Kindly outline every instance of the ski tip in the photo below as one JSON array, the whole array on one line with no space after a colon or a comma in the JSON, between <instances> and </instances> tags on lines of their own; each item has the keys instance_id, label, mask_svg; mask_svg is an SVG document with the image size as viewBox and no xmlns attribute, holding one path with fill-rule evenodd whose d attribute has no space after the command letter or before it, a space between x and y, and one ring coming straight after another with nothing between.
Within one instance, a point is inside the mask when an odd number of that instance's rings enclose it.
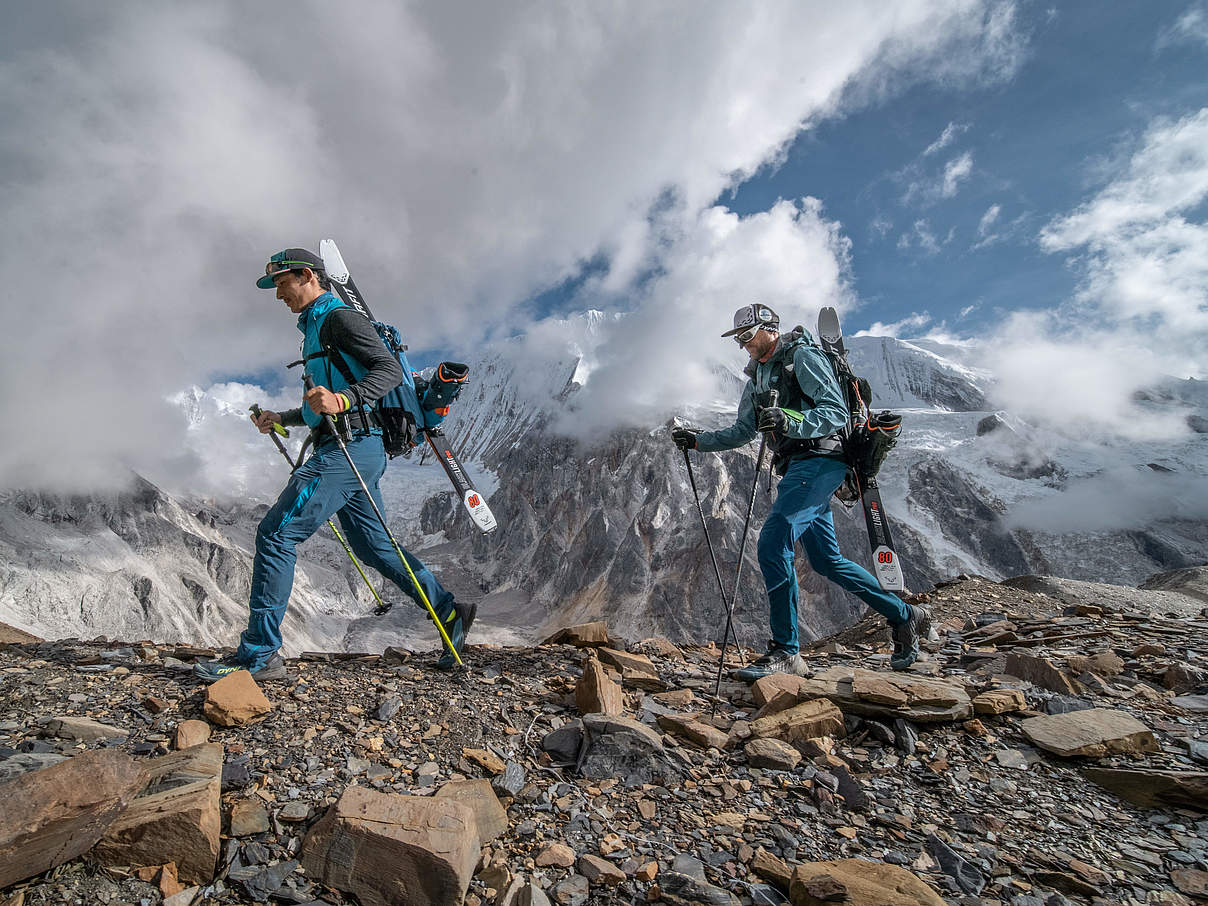
<instances>
[{"instance_id":1,"label":"ski tip","mask_svg":"<svg viewBox=\"0 0 1208 906\"><path fill-rule=\"evenodd\" d=\"M334 240L330 239L321 239L319 245L319 253L324 263L324 267L329 277L342 285L346 283L349 278L350 272Z\"/></svg>"}]
</instances>

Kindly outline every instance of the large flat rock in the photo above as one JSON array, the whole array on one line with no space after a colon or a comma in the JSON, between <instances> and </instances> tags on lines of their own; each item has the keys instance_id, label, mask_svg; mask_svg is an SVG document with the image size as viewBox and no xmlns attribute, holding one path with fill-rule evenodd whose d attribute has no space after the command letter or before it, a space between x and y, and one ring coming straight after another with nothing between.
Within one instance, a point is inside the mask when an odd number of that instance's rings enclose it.
<instances>
[{"instance_id":1,"label":"large flat rock","mask_svg":"<svg viewBox=\"0 0 1208 906\"><path fill-rule=\"evenodd\" d=\"M0 811L0 889L43 872L77 857L91 848L119 814L147 783L147 771L126 754L116 750L89 751L49 767L23 774L0 785L0 801L5 805Z\"/></svg>"},{"instance_id":2,"label":"large flat rock","mask_svg":"<svg viewBox=\"0 0 1208 906\"><path fill-rule=\"evenodd\" d=\"M957 681L917 676L909 673L884 673L841 666L831 668L800 686L799 695L814 697L823 685L831 687L824 694L844 711L866 716L895 718L924 723L947 722L963 719L973 713L970 698L963 684Z\"/></svg>"},{"instance_id":3,"label":"large flat rock","mask_svg":"<svg viewBox=\"0 0 1208 906\"><path fill-rule=\"evenodd\" d=\"M1208 813L1208 772L1180 771L1153 769L1112 769L1095 767L1083 769L1084 776L1128 801L1146 808L1187 808Z\"/></svg>"},{"instance_id":4,"label":"large flat rock","mask_svg":"<svg viewBox=\"0 0 1208 906\"><path fill-rule=\"evenodd\" d=\"M1087 710L1029 718L1022 723L1021 730L1032 743L1046 750L1065 757L1100 757L1111 754L1135 754L1155 752L1160 749L1151 731L1143 724L1125 712L1111 709L1095 708Z\"/></svg>"},{"instance_id":5,"label":"large flat rock","mask_svg":"<svg viewBox=\"0 0 1208 906\"><path fill-rule=\"evenodd\" d=\"M180 881L190 884L206 883L213 878L219 852L222 820L220 801L223 747L216 743L206 743L153 759L147 763L150 779L148 785L112 823L94 850L94 854L104 865L158 865L174 861Z\"/></svg>"},{"instance_id":6,"label":"large flat rock","mask_svg":"<svg viewBox=\"0 0 1208 906\"><path fill-rule=\"evenodd\" d=\"M790 886L790 899L793 906L824 906L839 902L845 906L945 906L945 902L934 889L908 870L894 865L857 859L842 859L802 864L794 870Z\"/></svg>"},{"instance_id":7,"label":"large flat rock","mask_svg":"<svg viewBox=\"0 0 1208 906\"><path fill-rule=\"evenodd\" d=\"M471 809L451 798L427 798L377 792L355 785L346 789L338 802L311 828L304 841L301 860L308 877L355 896L362 906L449 906L463 901L481 851L476 819Z\"/></svg>"}]
</instances>

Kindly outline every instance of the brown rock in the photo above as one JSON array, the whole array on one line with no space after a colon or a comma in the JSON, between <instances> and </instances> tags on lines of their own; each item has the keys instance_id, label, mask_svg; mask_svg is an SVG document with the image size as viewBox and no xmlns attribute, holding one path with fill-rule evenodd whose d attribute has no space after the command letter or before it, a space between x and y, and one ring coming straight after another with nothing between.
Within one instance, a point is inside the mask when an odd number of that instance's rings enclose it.
<instances>
[{"instance_id":1,"label":"brown rock","mask_svg":"<svg viewBox=\"0 0 1208 906\"><path fill-rule=\"evenodd\" d=\"M658 715L656 719L659 726L663 729L689 740L697 745L706 748L713 747L724 750L728 740L728 735L714 727L701 722L693 715Z\"/></svg>"},{"instance_id":2,"label":"brown rock","mask_svg":"<svg viewBox=\"0 0 1208 906\"><path fill-rule=\"evenodd\" d=\"M1021 690L1013 689L995 689L980 694L973 698L972 705L975 713L981 715L994 715L1025 710L1027 706L1026 698Z\"/></svg>"},{"instance_id":3,"label":"brown rock","mask_svg":"<svg viewBox=\"0 0 1208 906\"><path fill-rule=\"evenodd\" d=\"M212 732L210 725L204 721L190 719L180 722L176 727L175 748L183 749L208 742Z\"/></svg>"},{"instance_id":4,"label":"brown rock","mask_svg":"<svg viewBox=\"0 0 1208 906\"><path fill-rule=\"evenodd\" d=\"M792 906L822 906L835 900L818 898L810 893L810 883L829 877L831 881L822 881L824 891L835 890L836 883L844 889L846 898L841 901L846 906L944 906L944 902L933 888L906 869L892 865L855 859L844 859L801 864L793 873L789 891Z\"/></svg>"},{"instance_id":5,"label":"brown rock","mask_svg":"<svg viewBox=\"0 0 1208 906\"><path fill-rule=\"evenodd\" d=\"M760 678L751 685L751 692L757 704L762 707L778 695L787 693L797 700L801 689L806 682L805 678L783 673L775 673Z\"/></svg>"},{"instance_id":6,"label":"brown rock","mask_svg":"<svg viewBox=\"0 0 1208 906\"><path fill-rule=\"evenodd\" d=\"M825 698L804 702L777 714L754 721L751 725L752 737L775 737L794 744L825 735L835 737L846 735L841 711Z\"/></svg>"},{"instance_id":7,"label":"brown rock","mask_svg":"<svg viewBox=\"0 0 1208 906\"><path fill-rule=\"evenodd\" d=\"M759 846L755 853L751 865L752 870L757 874L783 891L787 893L790 887L793 870L784 860Z\"/></svg>"},{"instance_id":8,"label":"brown rock","mask_svg":"<svg viewBox=\"0 0 1208 906\"><path fill-rule=\"evenodd\" d=\"M271 712L272 706L247 670L239 670L217 681L207 688L203 711L208 721L219 726L230 727L243 726L261 721Z\"/></svg>"},{"instance_id":9,"label":"brown rock","mask_svg":"<svg viewBox=\"0 0 1208 906\"><path fill-rule=\"evenodd\" d=\"M1159 643L1142 642L1138 644L1131 650L1130 654L1133 658L1137 658L1147 656L1163 656L1166 652L1165 646Z\"/></svg>"},{"instance_id":10,"label":"brown rock","mask_svg":"<svg viewBox=\"0 0 1208 906\"><path fill-rule=\"evenodd\" d=\"M268 812L258 799L237 800L232 807L230 817L229 834L233 837L247 836L266 832L271 829Z\"/></svg>"},{"instance_id":11,"label":"brown rock","mask_svg":"<svg viewBox=\"0 0 1208 906\"><path fill-rule=\"evenodd\" d=\"M1183 893L1202 899L1208 899L1208 872L1196 869L1177 869L1170 872L1171 879L1175 886Z\"/></svg>"},{"instance_id":12,"label":"brown rock","mask_svg":"<svg viewBox=\"0 0 1208 906\"><path fill-rule=\"evenodd\" d=\"M857 669L841 665L830 668L812 679L804 681L798 696L804 699L824 695L844 711L867 716L887 718L901 718L914 722L931 722L954 721L970 716L972 710L969 697L963 685L956 681L925 677L912 674L890 674Z\"/></svg>"},{"instance_id":13,"label":"brown rock","mask_svg":"<svg viewBox=\"0 0 1208 906\"><path fill-rule=\"evenodd\" d=\"M126 738L129 734L128 730L110 726L88 718L80 717L63 717L52 719L46 724L45 733L49 736L83 742L93 742L108 739Z\"/></svg>"},{"instance_id":14,"label":"brown rock","mask_svg":"<svg viewBox=\"0 0 1208 906\"><path fill-rule=\"evenodd\" d=\"M466 806L451 800L380 793L358 786L348 787L339 800L311 829L302 846L302 864L309 878L355 896L363 906L391 906L403 902L411 906L443 906L463 901L481 852L474 815Z\"/></svg>"},{"instance_id":15,"label":"brown rock","mask_svg":"<svg viewBox=\"0 0 1208 906\"><path fill-rule=\"evenodd\" d=\"M575 692L576 707L582 714L599 713L614 716L624 713L622 688L610 678L598 660L591 658L587 663L576 685Z\"/></svg>"},{"instance_id":16,"label":"brown rock","mask_svg":"<svg viewBox=\"0 0 1208 906\"><path fill-rule=\"evenodd\" d=\"M624 872L607 860L591 854L585 854L579 857L577 865L578 871L592 883L607 886L616 886L626 880L626 876Z\"/></svg>"},{"instance_id":17,"label":"brown rock","mask_svg":"<svg viewBox=\"0 0 1208 906\"><path fill-rule=\"evenodd\" d=\"M492 752L488 750L465 747L462 751L462 756L477 764L493 776L504 773L506 769L506 763Z\"/></svg>"},{"instance_id":18,"label":"brown rock","mask_svg":"<svg viewBox=\"0 0 1208 906\"><path fill-rule=\"evenodd\" d=\"M1208 681L1208 676L1202 671L1182 663L1169 666L1160 677L1163 687L1179 694L1194 690Z\"/></svg>"},{"instance_id":19,"label":"brown rock","mask_svg":"<svg viewBox=\"0 0 1208 906\"><path fill-rule=\"evenodd\" d=\"M791 771L797 767L802 757L801 753L791 745L774 738L760 738L749 741L744 750L749 764L753 767L785 771Z\"/></svg>"},{"instance_id":20,"label":"brown rock","mask_svg":"<svg viewBox=\"0 0 1208 906\"><path fill-rule=\"evenodd\" d=\"M542 644L568 644L577 647L600 647L610 645L606 622L597 621L561 629L546 639Z\"/></svg>"},{"instance_id":21,"label":"brown rock","mask_svg":"<svg viewBox=\"0 0 1208 906\"><path fill-rule=\"evenodd\" d=\"M1110 709L1097 708L1082 711L1028 718L1020 726L1025 736L1036 745L1048 751L1067 757L1079 756L1100 757L1110 754L1133 754L1158 751L1159 747L1151 731L1137 720L1124 712Z\"/></svg>"},{"instance_id":22,"label":"brown rock","mask_svg":"<svg viewBox=\"0 0 1208 906\"><path fill-rule=\"evenodd\" d=\"M146 784L147 774L145 768L117 749L86 752L46 768L22 774L0 785L0 799L5 805L0 811L0 889L73 859L90 849L114 819Z\"/></svg>"},{"instance_id":23,"label":"brown rock","mask_svg":"<svg viewBox=\"0 0 1208 906\"><path fill-rule=\"evenodd\" d=\"M1005 672L1010 675L1031 682L1040 687L1065 695L1078 695L1080 691L1075 682L1063 671L1050 661L1046 659L1018 652L1008 654L1005 666Z\"/></svg>"},{"instance_id":24,"label":"brown rock","mask_svg":"<svg viewBox=\"0 0 1208 906\"><path fill-rule=\"evenodd\" d=\"M755 720L779 713L799 703L800 699L795 693L784 690L778 692L760 708L754 716Z\"/></svg>"},{"instance_id":25,"label":"brown rock","mask_svg":"<svg viewBox=\"0 0 1208 906\"><path fill-rule=\"evenodd\" d=\"M1067 669L1075 674L1089 672L1105 678L1110 678L1118 675L1124 671L1124 661L1110 649L1106 649L1089 656L1072 656L1067 659Z\"/></svg>"},{"instance_id":26,"label":"brown rock","mask_svg":"<svg viewBox=\"0 0 1208 906\"><path fill-rule=\"evenodd\" d=\"M1124 769L1088 768L1082 772L1090 780L1128 801L1146 808L1187 808L1208 813L1208 772L1176 771L1152 769Z\"/></svg>"},{"instance_id":27,"label":"brown rock","mask_svg":"<svg viewBox=\"0 0 1208 906\"><path fill-rule=\"evenodd\" d=\"M0 646L35 643L44 641L38 637L24 631L0 622Z\"/></svg>"},{"instance_id":28,"label":"brown rock","mask_svg":"<svg viewBox=\"0 0 1208 906\"><path fill-rule=\"evenodd\" d=\"M657 861L652 861L643 865L635 872L634 876L637 880L651 882L657 877L659 869L659 865Z\"/></svg>"},{"instance_id":29,"label":"brown rock","mask_svg":"<svg viewBox=\"0 0 1208 906\"><path fill-rule=\"evenodd\" d=\"M477 823L479 838L482 845L492 841L508 830L508 819L507 814L491 786L491 782L484 779L478 780L452 781L445 784L435 793L435 798L451 799L466 806L474 813Z\"/></svg>"},{"instance_id":30,"label":"brown rock","mask_svg":"<svg viewBox=\"0 0 1208 906\"><path fill-rule=\"evenodd\" d=\"M665 659L681 661L685 659L683 654L679 647L664 637L651 637L641 641L635 647L652 655Z\"/></svg>"},{"instance_id":31,"label":"brown rock","mask_svg":"<svg viewBox=\"0 0 1208 906\"><path fill-rule=\"evenodd\" d=\"M656 693L651 696L652 699L660 703L669 707L686 707L692 704L695 698L694 693L689 689L677 689Z\"/></svg>"},{"instance_id":32,"label":"brown rock","mask_svg":"<svg viewBox=\"0 0 1208 906\"><path fill-rule=\"evenodd\" d=\"M647 656L640 654L617 650L606 647L597 648L597 655L603 663L608 664L621 671L626 679L631 672L639 676L652 676L657 679L658 675L657 669Z\"/></svg>"},{"instance_id":33,"label":"brown rock","mask_svg":"<svg viewBox=\"0 0 1208 906\"><path fill-rule=\"evenodd\" d=\"M535 860L535 864L539 867L546 867L550 866L568 868L575 864L575 854L573 850L561 843L551 843L540 851Z\"/></svg>"},{"instance_id":34,"label":"brown rock","mask_svg":"<svg viewBox=\"0 0 1208 906\"><path fill-rule=\"evenodd\" d=\"M192 884L207 882L213 878L219 851L221 830L221 776L224 748L214 742L151 759L147 764L150 780L149 785L110 826L92 852L103 865L157 865L175 861L180 879Z\"/></svg>"}]
</instances>

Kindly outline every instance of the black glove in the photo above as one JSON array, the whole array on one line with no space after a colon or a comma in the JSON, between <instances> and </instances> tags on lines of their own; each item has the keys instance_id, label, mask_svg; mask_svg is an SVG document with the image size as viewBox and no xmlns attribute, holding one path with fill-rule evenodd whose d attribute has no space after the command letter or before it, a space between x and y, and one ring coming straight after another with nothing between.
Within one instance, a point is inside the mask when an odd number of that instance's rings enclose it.
<instances>
[{"instance_id":1,"label":"black glove","mask_svg":"<svg viewBox=\"0 0 1208 906\"><path fill-rule=\"evenodd\" d=\"M674 427L671 432L671 437L676 446L683 450L695 449L697 445L697 436L699 432L689 428L683 427Z\"/></svg>"},{"instance_id":2,"label":"black glove","mask_svg":"<svg viewBox=\"0 0 1208 906\"><path fill-rule=\"evenodd\" d=\"M763 432L784 433L788 423L788 417L780 407L768 407L761 410L757 423L757 430Z\"/></svg>"}]
</instances>

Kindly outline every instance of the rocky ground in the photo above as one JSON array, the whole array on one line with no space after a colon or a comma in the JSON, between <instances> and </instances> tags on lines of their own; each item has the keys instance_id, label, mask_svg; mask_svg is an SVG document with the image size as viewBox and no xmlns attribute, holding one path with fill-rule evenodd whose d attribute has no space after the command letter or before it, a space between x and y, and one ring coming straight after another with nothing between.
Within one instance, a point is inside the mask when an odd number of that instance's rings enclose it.
<instances>
[{"instance_id":1,"label":"rocky ground","mask_svg":"<svg viewBox=\"0 0 1208 906\"><path fill-rule=\"evenodd\" d=\"M776 677L751 687L727 681L714 699L717 648L676 647L663 640L610 640L597 624L534 647L471 646L469 673L449 676L430 670L435 656L389 650L382 656L308 655L290 664L290 680L237 689L223 702L191 679L194 647L0 636L0 794L11 807L0 818L0 904L183 904L389 902L364 878L337 877L314 860L337 861L331 828L355 792L473 802L468 834L454 843L473 850L460 870L452 843L442 851L469 904L646 902L740 904L1181 904L1208 900L1208 621L1201 602L1171 593L1026 582L997 583L964 577L921 597L933 609L935 630L925 659L904 675L888 671L887 633L871 619L807 650L811 678ZM20 873L45 851L67 852L60 838L39 844L33 827L109 782L120 788L92 822L99 844L33 878ZM397 870L398 852L378 861L364 837L354 856L380 874ZM177 797L140 827L139 804L152 795ZM38 784L73 764L88 768L71 778Z\"/></svg>"}]
</instances>

